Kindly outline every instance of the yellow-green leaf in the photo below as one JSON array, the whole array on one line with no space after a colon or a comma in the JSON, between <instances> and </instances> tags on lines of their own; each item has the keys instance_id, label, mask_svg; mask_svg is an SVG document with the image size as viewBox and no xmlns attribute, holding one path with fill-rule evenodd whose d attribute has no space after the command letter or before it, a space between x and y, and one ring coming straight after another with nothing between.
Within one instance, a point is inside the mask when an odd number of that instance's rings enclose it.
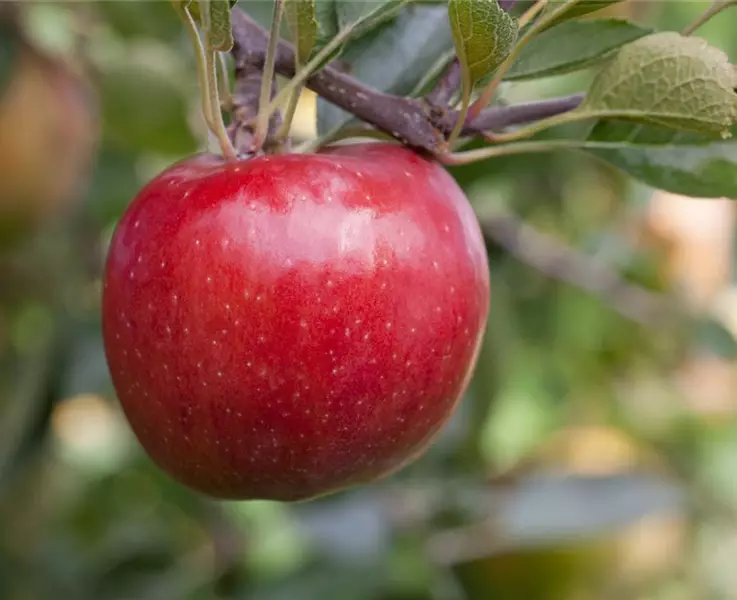
<instances>
[{"instance_id":1,"label":"yellow-green leaf","mask_svg":"<svg viewBox=\"0 0 737 600\"><path fill-rule=\"evenodd\" d=\"M518 21L500 8L497 0L448 0L448 13L456 51L463 70L465 89L469 89L482 78L493 72L508 55L517 39L518 31Z\"/></svg>"},{"instance_id":2,"label":"yellow-green leaf","mask_svg":"<svg viewBox=\"0 0 737 600\"><path fill-rule=\"evenodd\" d=\"M206 37L211 50L216 50L222 52L228 52L232 48L234 41L232 36L231 21L231 4L230 0L200 0L200 3L206 6L207 17L202 20L204 28L206 29Z\"/></svg>"},{"instance_id":3,"label":"yellow-green leaf","mask_svg":"<svg viewBox=\"0 0 737 600\"><path fill-rule=\"evenodd\" d=\"M172 3L179 12L186 7L194 20L198 24L202 23L202 14L198 3L191 0L171 0ZM237 4L238 0L225 0L231 9ZM200 3L209 3L209 0L200 0Z\"/></svg>"},{"instance_id":4,"label":"yellow-green leaf","mask_svg":"<svg viewBox=\"0 0 737 600\"><path fill-rule=\"evenodd\" d=\"M682 36L675 32L663 32L644 37L623 47L594 80L585 100L577 110L579 114L589 114L593 117L621 118L703 133L728 135L728 129L737 119L737 72L723 52L709 45L702 39Z\"/></svg>"},{"instance_id":5,"label":"yellow-green leaf","mask_svg":"<svg viewBox=\"0 0 737 600\"><path fill-rule=\"evenodd\" d=\"M297 66L304 65L308 60L317 40L318 32L318 23L316 17L316 4L315 0L286 0L285 7L285 13L288 26L292 36L295 48Z\"/></svg>"}]
</instances>

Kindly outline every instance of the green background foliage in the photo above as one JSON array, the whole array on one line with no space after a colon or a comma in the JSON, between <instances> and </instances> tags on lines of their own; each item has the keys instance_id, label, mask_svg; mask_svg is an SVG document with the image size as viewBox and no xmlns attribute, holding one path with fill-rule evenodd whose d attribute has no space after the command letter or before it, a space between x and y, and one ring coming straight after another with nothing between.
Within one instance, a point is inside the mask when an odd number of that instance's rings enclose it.
<instances>
[{"instance_id":1,"label":"green background foliage","mask_svg":"<svg viewBox=\"0 0 737 600\"><path fill-rule=\"evenodd\" d=\"M647 184L697 195L737 197L737 141L708 142L650 128L602 121L588 134L591 141L626 140L631 148L592 146L588 154L561 152L513 156L452 169L488 232L493 294L488 331L473 383L456 416L424 457L388 480L304 504L215 503L183 489L152 466L133 439L115 401L102 350L99 315L101 265L112 228L139 188L163 167L203 147L194 60L180 21L168 2L33 3L24 27L53 54L65 55L80 44L99 102L101 137L90 179L77 205L0 255L0 598L10 600L200 600L222 598L245 600L575 600L579 598L664 600L727 599L737 596L733 548L737 533L737 410L733 381L737 346L727 327L736 310L732 304L726 321L705 309L666 327L632 321L614 310L609 292L591 293L598 283L575 262L562 265L563 278L539 272L540 240L523 238L512 254L503 245L507 214L514 213L571 256L587 256L616 272L627 285L668 297L680 291L673 269L679 252L697 252L682 241L655 239L647 210L654 192ZM372 85L400 94L421 88L423 75L447 62L453 38L434 5L415 6L343 50L352 72ZM563 69L562 55L591 66L618 44L651 29L682 29L709 4L705 2L637 2L636 25L565 23L576 45L589 27L601 28L583 55L562 44L548 62L531 56L510 72L508 98L521 101L576 92L592 82L595 71ZM698 32L737 61L732 13ZM317 102L318 127L329 130L347 115ZM394 63L381 54L389 39L403 39L407 50ZM269 2L249 2L247 8L262 22L269 21ZM9 80L15 63L2 52L0 86ZM299 135L308 135L313 125L305 112L298 115ZM8 33L0 31L0 49L13 48ZM717 255L704 253L704 271ZM731 272L719 289L732 289ZM611 164L638 175L634 181ZM530 72L547 77L527 81ZM574 125L564 134L581 135Z\"/></svg>"}]
</instances>

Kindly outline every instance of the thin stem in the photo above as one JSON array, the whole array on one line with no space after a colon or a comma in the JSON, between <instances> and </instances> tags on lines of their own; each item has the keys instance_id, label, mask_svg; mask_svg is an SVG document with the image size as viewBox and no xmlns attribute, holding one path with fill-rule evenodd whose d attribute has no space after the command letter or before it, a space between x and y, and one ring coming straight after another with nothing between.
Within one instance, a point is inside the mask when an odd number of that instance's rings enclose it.
<instances>
[{"instance_id":1,"label":"thin stem","mask_svg":"<svg viewBox=\"0 0 737 600\"><path fill-rule=\"evenodd\" d=\"M470 91L468 85L463 85L463 98L462 105L455 124L447 142L448 148L452 148L460 134L466 121L470 104Z\"/></svg>"},{"instance_id":2,"label":"thin stem","mask_svg":"<svg viewBox=\"0 0 737 600\"><path fill-rule=\"evenodd\" d=\"M217 51L211 49L208 36L205 37L206 45L208 49L205 54L206 64L206 86L209 94L212 124L211 125L211 130L218 140L222 154L228 161L235 161L238 157L232 142L229 137L223 120L219 94L217 71Z\"/></svg>"},{"instance_id":3,"label":"thin stem","mask_svg":"<svg viewBox=\"0 0 737 600\"><path fill-rule=\"evenodd\" d=\"M523 13L519 20L518 25L520 30L533 20L547 5L547 0L541 0L534 4Z\"/></svg>"},{"instance_id":4,"label":"thin stem","mask_svg":"<svg viewBox=\"0 0 737 600\"><path fill-rule=\"evenodd\" d=\"M273 112L268 104L271 97L275 63L279 39L279 34L284 8L285 0L274 0L274 5L267 49L262 75L262 81L258 113L254 135L254 146L257 151L262 147L268 132L269 121Z\"/></svg>"},{"instance_id":5,"label":"thin stem","mask_svg":"<svg viewBox=\"0 0 737 600\"><path fill-rule=\"evenodd\" d=\"M486 159L519 154L548 152L562 149L573 150L581 150L586 143L575 140L556 140L554 141L531 141L485 147L452 154L438 155L438 160L446 165L453 166L469 164Z\"/></svg>"},{"instance_id":6,"label":"thin stem","mask_svg":"<svg viewBox=\"0 0 737 600\"><path fill-rule=\"evenodd\" d=\"M551 23L581 1L582 0L568 0L566 3L535 22L518 41L510 53L498 68L493 78L478 98L471 107L468 114L468 118L472 120L487 106L502 81L508 70L516 60L524 47L541 31ZM548 0L539 0L537 4L545 4Z\"/></svg>"},{"instance_id":7,"label":"thin stem","mask_svg":"<svg viewBox=\"0 0 737 600\"><path fill-rule=\"evenodd\" d=\"M531 137L536 134L556 126L575 122L592 118L592 115L585 113L578 113L572 111L552 116L527 126L518 129L514 131L502 133L484 132L484 137L488 140L495 143L504 143L522 140Z\"/></svg>"},{"instance_id":8,"label":"thin stem","mask_svg":"<svg viewBox=\"0 0 737 600\"><path fill-rule=\"evenodd\" d=\"M178 11L184 22L186 30L195 49L195 59L201 96L202 112L208 129L213 130L214 126L212 120L213 115L207 81L207 64L206 53L195 22L187 6L182 6ZM180 7L179 3L175 3L175 7Z\"/></svg>"},{"instance_id":9,"label":"thin stem","mask_svg":"<svg viewBox=\"0 0 737 600\"><path fill-rule=\"evenodd\" d=\"M737 6L737 0L725 0L721 1L716 1L696 19L682 31L682 35L687 36L691 34L718 14L726 9L730 7Z\"/></svg>"}]
</instances>

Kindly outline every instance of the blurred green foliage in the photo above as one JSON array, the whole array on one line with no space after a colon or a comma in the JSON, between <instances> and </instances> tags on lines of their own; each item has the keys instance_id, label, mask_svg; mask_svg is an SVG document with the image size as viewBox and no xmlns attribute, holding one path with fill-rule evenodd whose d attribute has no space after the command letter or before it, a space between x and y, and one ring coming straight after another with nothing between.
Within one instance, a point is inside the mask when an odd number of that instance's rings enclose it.
<instances>
[{"instance_id":1,"label":"blurred green foliage","mask_svg":"<svg viewBox=\"0 0 737 600\"><path fill-rule=\"evenodd\" d=\"M26 33L57 55L81 51L98 99L102 133L89 182L75 209L57 216L0 256L0 597L4 600L199 600L222 598L249 600L366 600L725 599L737 597L733 560L737 526L737 404L717 413L698 410L679 387L679 370L690 361L720 355L734 360L734 340L723 327L657 328L625 319L600 298L540 273L491 240L492 304L488 332L474 382L456 416L425 456L389 480L305 504L213 503L178 486L151 465L133 439L116 405L102 350L99 317L100 273L106 245L117 219L140 187L163 167L203 146L194 63L181 25L167 2L110 1L91 3L26 3ZM661 251L633 243L627 227L640 220L651 191L594 160L558 153L506 158L453 170L482 219L508 209L552 236L616 269L627 282L657 292L672 292ZM639 17L644 25L680 29L704 9L707 2L651 2ZM520 98L568 93L587 73L516 85L510 93ZM700 33L737 58L732 17L711 22ZM0 52L0 84L7 81L16 63ZM267 2L242 3L262 21L268 18ZM0 49L5 50L8 34L0 32Z\"/></svg>"}]
</instances>

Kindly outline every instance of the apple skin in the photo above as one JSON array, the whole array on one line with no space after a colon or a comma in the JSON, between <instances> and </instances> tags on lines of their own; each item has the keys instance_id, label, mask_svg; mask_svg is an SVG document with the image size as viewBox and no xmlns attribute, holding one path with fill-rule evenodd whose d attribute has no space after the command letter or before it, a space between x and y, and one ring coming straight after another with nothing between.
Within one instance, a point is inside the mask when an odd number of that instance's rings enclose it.
<instances>
[{"instance_id":1,"label":"apple skin","mask_svg":"<svg viewBox=\"0 0 737 600\"><path fill-rule=\"evenodd\" d=\"M111 240L105 271L103 298L103 333L108 364L122 408L138 440L154 462L181 483L208 496L223 499L305 500L385 477L418 457L448 420L467 387L476 362L487 318L490 290L487 255L476 217L460 187L440 165L398 145L366 143L334 147L318 154L281 154L228 163L212 155L197 155L172 166L147 184L125 212Z\"/></svg>"}]
</instances>

